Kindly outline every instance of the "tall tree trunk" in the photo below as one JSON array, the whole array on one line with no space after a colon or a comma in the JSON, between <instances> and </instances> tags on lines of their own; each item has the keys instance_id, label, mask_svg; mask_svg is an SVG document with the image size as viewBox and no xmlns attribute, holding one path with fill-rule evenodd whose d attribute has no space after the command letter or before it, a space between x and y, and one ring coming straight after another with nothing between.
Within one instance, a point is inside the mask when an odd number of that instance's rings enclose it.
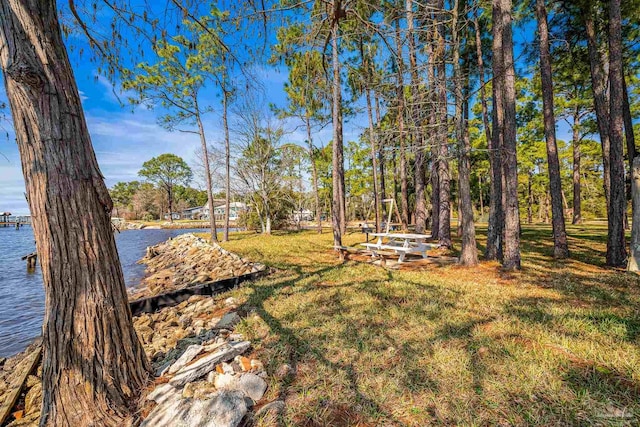
<instances>
[{"instance_id":1,"label":"tall tree trunk","mask_svg":"<svg viewBox=\"0 0 640 427\"><path fill-rule=\"evenodd\" d=\"M424 233L427 225L426 183L426 161L427 157L422 141L421 137L416 149L414 177L415 193L415 229L416 233Z\"/></svg>"},{"instance_id":2,"label":"tall tree trunk","mask_svg":"<svg viewBox=\"0 0 640 427\"><path fill-rule=\"evenodd\" d=\"M374 128L373 114L373 110L370 90L367 83L365 83L365 90L369 127L369 136L371 153L372 167L372 184L374 196L375 223L376 233L381 231L381 205L378 188L377 165L377 159L376 136ZM365 57L362 39L361 37L359 40L359 47L362 65L367 74L366 79L368 81L370 74L371 66L367 57Z\"/></svg>"},{"instance_id":3,"label":"tall tree trunk","mask_svg":"<svg viewBox=\"0 0 640 427\"><path fill-rule=\"evenodd\" d=\"M623 129L624 125L623 112L623 89L624 89L622 68L623 64L622 54L621 13L620 0L611 0L609 12L609 64L610 99L609 122L610 152L610 200L608 214L608 232L606 260L609 266L624 266L626 258L626 250L624 226L624 217L626 209L623 151Z\"/></svg>"},{"instance_id":4,"label":"tall tree trunk","mask_svg":"<svg viewBox=\"0 0 640 427\"><path fill-rule=\"evenodd\" d=\"M631 115L626 82L626 78L623 71L622 83L623 85L623 113L625 137L629 166L629 180L632 180L633 161L637 154L635 142L635 137L633 129L633 124ZM625 230L629 230L629 223L626 208L625 206L624 225ZM632 196L630 190L625 196L630 200ZM632 218L636 217L633 211L635 208L632 202Z\"/></svg>"},{"instance_id":5,"label":"tall tree trunk","mask_svg":"<svg viewBox=\"0 0 640 427\"><path fill-rule=\"evenodd\" d=\"M528 174L527 187L527 223L532 225L533 221L533 203L532 182L533 174L531 170L529 170L527 176Z\"/></svg>"},{"instance_id":6,"label":"tall tree trunk","mask_svg":"<svg viewBox=\"0 0 640 427\"><path fill-rule=\"evenodd\" d=\"M342 126L341 94L340 69L338 41L339 33L339 19L341 11L341 2L338 0L334 0L332 13L333 23L331 30L332 32L332 61L333 75L332 90L333 94L332 107L333 135L332 170L333 174L333 196L332 209L334 242L334 246L342 246L342 236L346 230L346 211L344 187L343 133Z\"/></svg>"},{"instance_id":7,"label":"tall tree trunk","mask_svg":"<svg viewBox=\"0 0 640 427\"><path fill-rule=\"evenodd\" d=\"M467 125L467 115L464 111L468 105L464 99L462 87L463 81L460 64L460 31L458 19L459 1L455 0L452 13L453 39L453 59L455 98L456 135L459 146L458 172L459 176L458 184L459 198L459 220L461 227L461 241L460 264L466 266L474 266L478 264L478 260L470 185L470 144ZM468 88L469 82L467 76L466 84Z\"/></svg>"},{"instance_id":8,"label":"tall tree trunk","mask_svg":"<svg viewBox=\"0 0 640 427\"><path fill-rule=\"evenodd\" d=\"M626 82L626 78L623 71L622 83L623 85L623 113L625 136L629 166L629 180L632 180L633 161L637 154L635 142L635 137L633 129L633 123L631 115ZM629 229L628 217L625 207L624 224L625 231ZM632 196L630 190L625 196L630 200ZM635 208L632 202L632 219L636 215L633 211Z\"/></svg>"},{"instance_id":9,"label":"tall tree trunk","mask_svg":"<svg viewBox=\"0 0 640 427\"><path fill-rule=\"evenodd\" d=\"M633 161L631 172L632 203L633 205L632 209L633 213L630 252L629 259L626 270L636 272L640 271L640 218L637 216L640 216L640 157L636 157Z\"/></svg>"},{"instance_id":10,"label":"tall tree trunk","mask_svg":"<svg viewBox=\"0 0 640 427\"><path fill-rule=\"evenodd\" d=\"M0 2L0 59L7 96L10 104L32 218L38 256L41 266L46 298L43 332L44 351L42 369L43 398L40 424L44 426L78 426L83 425L120 426L131 422L131 410L148 378L149 365L133 326L125 284L110 221L112 202L97 163L73 74L61 35L55 2L42 0L13 0Z\"/></svg>"},{"instance_id":11,"label":"tall tree trunk","mask_svg":"<svg viewBox=\"0 0 640 427\"><path fill-rule=\"evenodd\" d=\"M394 149L391 154L391 163L393 167L393 189L392 194L396 204L397 205L399 187L398 180L399 173L398 172L397 151L399 150ZM402 222L400 217L398 214L398 222L400 223Z\"/></svg>"},{"instance_id":12,"label":"tall tree trunk","mask_svg":"<svg viewBox=\"0 0 640 427\"><path fill-rule=\"evenodd\" d=\"M485 260L502 260L503 254L504 211L503 194L502 153L504 120L503 99L504 71L503 56L503 31L500 22L501 16L499 0L493 0L492 17L493 23L492 34L493 38L492 47L493 56L492 107L492 124L491 139L488 139L491 183L490 192L490 204L487 234L487 243L485 253Z\"/></svg>"},{"instance_id":13,"label":"tall tree trunk","mask_svg":"<svg viewBox=\"0 0 640 427\"><path fill-rule=\"evenodd\" d=\"M504 75L503 96L504 121L503 132L503 166L505 182L504 243L503 266L506 270L521 269L520 247L520 233L518 195L517 159L516 148L517 144L516 137L516 107L515 84L515 74L513 54L513 46L511 22L512 4L511 0L494 0L494 4L500 2L501 21L503 37L503 55Z\"/></svg>"},{"instance_id":14,"label":"tall tree trunk","mask_svg":"<svg viewBox=\"0 0 640 427\"><path fill-rule=\"evenodd\" d=\"M380 187L380 205L382 215L384 218L384 201L386 198L386 191L385 168L384 143L384 139L381 138L379 142L378 151L378 156ZM380 106L379 103L378 95L374 90L374 99L376 118L376 122L379 127L381 120Z\"/></svg>"},{"instance_id":15,"label":"tall tree trunk","mask_svg":"<svg viewBox=\"0 0 640 427\"><path fill-rule=\"evenodd\" d=\"M484 65L482 49L481 32L476 9L474 17L476 55L479 79L480 87L480 96L483 124L487 145L490 151L490 181L493 193L493 183L494 179L493 166L496 163L492 159L491 151L492 147L492 135L488 112L486 96ZM487 244L487 254L485 254L489 260L498 257L492 253L494 252L498 255L499 251L495 247L489 248L489 244ZM484 204L482 190L482 179L479 175L480 204L481 206L481 216L484 216ZM495 224L491 224L491 218L489 221L491 228L493 234L495 230ZM486 255L492 251L491 258ZM501 176L499 181L501 189Z\"/></svg>"},{"instance_id":16,"label":"tall tree trunk","mask_svg":"<svg viewBox=\"0 0 640 427\"><path fill-rule=\"evenodd\" d=\"M317 226L317 231L320 235L322 232L322 222L321 218L320 197L319 192L318 177L317 166L315 158L314 147L312 139L310 118L307 116L305 121L307 133L307 139L309 155L311 165L312 173L312 182L314 194L314 198L315 214Z\"/></svg>"},{"instance_id":17,"label":"tall tree trunk","mask_svg":"<svg viewBox=\"0 0 640 427\"><path fill-rule=\"evenodd\" d=\"M168 205L168 210L169 222L173 224L173 186L169 186L167 189L167 193L168 199L167 203Z\"/></svg>"},{"instance_id":18,"label":"tall tree trunk","mask_svg":"<svg viewBox=\"0 0 640 427\"><path fill-rule=\"evenodd\" d=\"M610 183L610 152L609 119L609 100L607 96L606 85L607 78L605 74L603 58L599 50L593 15L593 8L589 5L589 9L584 12L586 32L592 83L592 89L594 96L594 103L603 156L603 180L605 196L608 205L609 205Z\"/></svg>"},{"instance_id":19,"label":"tall tree trunk","mask_svg":"<svg viewBox=\"0 0 640 427\"><path fill-rule=\"evenodd\" d=\"M572 135L573 155L573 215L572 224L579 224L582 222L581 211L581 175L580 168L581 164L580 141L580 109L577 105L574 110L573 119Z\"/></svg>"},{"instance_id":20,"label":"tall tree trunk","mask_svg":"<svg viewBox=\"0 0 640 427\"><path fill-rule=\"evenodd\" d=\"M439 204L438 208L439 216L439 226L438 237L440 246L448 248L452 246L450 225L451 215L450 197L451 193L450 188L450 176L448 156L448 128L447 105L446 82L446 62L445 53L446 47L444 30L445 30L444 22L445 20L444 0L438 0L436 33L437 43L437 66L438 118L438 170L439 192Z\"/></svg>"},{"instance_id":21,"label":"tall tree trunk","mask_svg":"<svg viewBox=\"0 0 640 427\"><path fill-rule=\"evenodd\" d=\"M484 215L484 207L483 192L482 179L482 175L478 175L478 181L479 195L480 209L480 213L481 219Z\"/></svg>"},{"instance_id":22,"label":"tall tree trunk","mask_svg":"<svg viewBox=\"0 0 640 427\"><path fill-rule=\"evenodd\" d=\"M420 89L417 65L417 58L415 42L414 15L413 8L413 0L405 0L405 9L407 24L407 32L410 74L411 80L410 90L412 118L413 139L415 147L415 167L414 174L415 196L415 229L416 233L425 233L427 216L426 195L426 174L427 158L424 146L424 139L420 127L421 122L420 117L420 101L422 98Z\"/></svg>"},{"instance_id":23,"label":"tall tree trunk","mask_svg":"<svg viewBox=\"0 0 640 427\"><path fill-rule=\"evenodd\" d=\"M489 145L492 138L486 98L485 82L484 77L484 65L482 49L481 32L477 16L477 11L476 9L474 18L475 36L476 54L480 88L480 96L483 125L484 126L487 143Z\"/></svg>"},{"instance_id":24,"label":"tall tree trunk","mask_svg":"<svg viewBox=\"0 0 640 427\"><path fill-rule=\"evenodd\" d=\"M623 113L625 136L630 172L633 168L633 161L637 154L635 141L635 137L633 129L633 122L630 110L628 91L626 83L626 78L623 71L622 83L623 85Z\"/></svg>"},{"instance_id":25,"label":"tall tree trunk","mask_svg":"<svg viewBox=\"0 0 640 427\"><path fill-rule=\"evenodd\" d=\"M197 102L195 103L196 114L196 119L201 145L203 160L205 166L206 182L206 189L208 200L208 206L210 214L209 216L209 220L211 236L210 241L213 243L218 241L217 236L217 228L216 223L212 187L213 189L209 160L208 148L203 126L199 112ZM228 207L226 215L228 218Z\"/></svg>"},{"instance_id":26,"label":"tall tree trunk","mask_svg":"<svg viewBox=\"0 0 640 427\"><path fill-rule=\"evenodd\" d=\"M224 228L223 241L229 241L229 236L230 196L230 141L228 121L228 100L229 94L227 90L223 90L223 121L225 144L225 213Z\"/></svg>"},{"instance_id":27,"label":"tall tree trunk","mask_svg":"<svg viewBox=\"0 0 640 427\"><path fill-rule=\"evenodd\" d=\"M428 94L430 101L428 116L428 140L431 147L431 171L430 175L431 191L431 235L433 239L439 239L439 208L440 202L439 198L440 194L438 171L439 165L439 155L437 131L438 128L436 115L437 113L437 98L435 72L435 51L434 46L436 42L435 35L433 28L435 21L433 18L433 12L429 11L428 16L429 23L427 25L427 41L425 45L427 56L427 78L429 86ZM436 0L432 0L429 5L434 9Z\"/></svg>"},{"instance_id":28,"label":"tall tree trunk","mask_svg":"<svg viewBox=\"0 0 640 427\"><path fill-rule=\"evenodd\" d=\"M397 49L397 55L396 59L397 69L397 85L396 90L398 106L397 111L399 146L399 168L401 196L401 222L403 230L407 230L409 222L408 181L407 170L406 147L405 122L404 118L405 114L404 73L403 48L401 38L398 18L395 22L395 37Z\"/></svg>"},{"instance_id":29,"label":"tall tree trunk","mask_svg":"<svg viewBox=\"0 0 640 427\"><path fill-rule=\"evenodd\" d=\"M562 193L560 170L555 129L554 99L551 62L549 48L549 38L545 0L536 0L536 11L540 41L540 64L543 100L544 131L545 135L552 209L552 225L554 240L554 258L561 259L567 258L569 254L566 234L564 213L562 205Z\"/></svg>"},{"instance_id":30,"label":"tall tree trunk","mask_svg":"<svg viewBox=\"0 0 640 427\"><path fill-rule=\"evenodd\" d=\"M369 125L369 133L371 154L372 166L372 181L374 196L375 221L376 231L381 232L381 204L378 181L378 172L376 140L376 136L374 128L370 89L366 88L366 96Z\"/></svg>"}]
</instances>

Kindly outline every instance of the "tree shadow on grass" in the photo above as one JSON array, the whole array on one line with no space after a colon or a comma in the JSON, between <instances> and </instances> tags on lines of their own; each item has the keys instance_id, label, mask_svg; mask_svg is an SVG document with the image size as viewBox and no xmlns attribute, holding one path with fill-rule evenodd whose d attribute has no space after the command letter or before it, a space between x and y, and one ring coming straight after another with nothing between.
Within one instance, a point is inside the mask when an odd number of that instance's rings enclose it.
<instances>
[{"instance_id":1,"label":"tree shadow on grass","mask_svg":"<svg viewBox=\"0 0 640 427\"><path fill-rule=\"evenodd\" d=\"M562 380L576 394L571 407L565 408L566 402L551 400L547 402L543 412L550 411L567 418L568 423L585 423L585 417L589 419L587 423L623 425L636 425L640 420L638 403L640 399L640 381L634 378L630 372L625 372L617 366L605 365L595 357L577 355L562 345L546 342L539 342L525 339L527 346L539 347L546 352L554 354L560 364ZM579 310L558 315L557 306L571 303L564 299L536 298L530 297L513 300L505 308L504 313L536 328L552 331L554 335L582 341L591 339L584 334L592 334L617 337L630 344L636 344L640 331L640 321L631 310L627 316L599 310L587 312ZM589 407L587 412L581 406L584 401L594 403L599 407ZM604 419L595 421L594 417Z\"/></svg>"},{"instance_id":2,"label":"tree shadow on grass","mask_svg":"<svg viewBox=\"0 0 640 427\"><path fill-rule=\"evenodd\" d=\"M327 358L324 349L319 348L302 338L291 328L284 325L283 321L271 315L264 305L265 301L278 296L279 290L289 287L295 287L301 276L297 274L295 277L267 286L257 284L250 286L254 291L245 304L247 309L254 310L270 328L272 334L278 337L278 343L288 350L286 358L294 373L298 371L300 360L309 356L332 371L344 376L348 380L349 388L355 399L351 408L329 401L322 401L314 402L321 407L328 408L322 411L322 424L318 424L314 417L304 420L300 420L300 425L311 426L321 425L348 426L359 424L362 420L362 414L368 414L377 419L383 419L391 425L402 427L407 425L389 412L384 410L380 404L365 394L361 389L357 371L352 361L333 362ZM345 329L350 332L341 334L345 339L345 346L352 346L357 348L357 342L361 333L345 324ZM290 392L290 388L295 382L295 376L291 375L283 379L279 399L285 399ZM329 309L322 307L323 315L330 316L335 315L344 308L338 300L326 302L337 307ZM320 276L333 270L347 267L344 264L321 268L310 273ZM304 286L296 292L307 292L318 288L313 286ZM362 286L373 285L375 281L361 283ZM358 408L357 412L352 408ZM353 286L350 284L342 286Z\"/></svg>"},{"instance_id":3,"label":"tree shadow on grass","mask_svg":"<svg viewBox=\"0 0 640 427\"><path fill-rule=\"evenodd\" d=\"M372 308L367 307L363 312L354 312L358 323L347 322L337 334L345 349L351 349L362 354L379 355L390 349L387 356L389 365L385 369L395 369L390 375L400 375L399 382L407 393L422 393L437 394L441 384L424 368L425 358L432 358L433 346L437 343L462 340L469 357L474 391L481 401L483 393L483 382L486 372L480 351L485 343L474 338L473 330L495 319L476 313L475 318L461 323L449 322L443 316L444 310L453 309L461 291L453 290L416 282L402 280L402 288L387 286L384 280L373 279L332 286L331 289L346 287L353 288L355 292L363 292L373 298ZM308 292L319 288L313 285L299 285L300 275L266 286L258 284L253 286L254 291L246 303L247 309L252 309L261 317L277 340L276 345L287 350L286 360L292 367L294 372L298 370L300 361L304 359L307 366L313 360L348 380L348 392L354 395L353 411L344 411L339 402L322 401L306 402L306 406L316 407L317 413L310 413L308 419L298 420L299 425L330 425L343 426L359 424L363 416L397 426L406 426L405 422L383 407L383 403L365 392L359 378L362 373L361 362L357 360L331 361L326 354L329 349L301 337L298 331L286 325L289 318L276 318L265 307L265 302L273 298L278 298L283 289L296 288L295 293ZM442 323L430 337L404 337L400 340L389 333L389 325L385 321L389 316L387 310L394 310L407 308L407 315L416 316L431 323ZM344 305L343 296L332 294L319 301L316 310L322 318L349 314L350 307ZM280 399L284 398L296 389L296 377L291 377L281 382ZM316 270L310 273L321 277L332 270L347 267L347 265L339 265ZM407 289L421 290L418 296L412 295ZM374 321L374 315L382 316L383 321ZM431 415L437 419L434 408L430 407ZM388 278L393 280L393 273L385 272ZM319 416L323 424L318 424Z\"/></svg>"}]
</instances>

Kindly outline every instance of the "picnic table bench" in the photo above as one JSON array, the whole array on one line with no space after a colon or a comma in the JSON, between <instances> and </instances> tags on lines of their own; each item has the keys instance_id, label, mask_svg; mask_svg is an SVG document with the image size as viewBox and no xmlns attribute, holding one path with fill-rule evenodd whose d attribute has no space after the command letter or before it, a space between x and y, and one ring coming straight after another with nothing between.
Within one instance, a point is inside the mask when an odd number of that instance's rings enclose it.
<instances>
[{"instance_id":1,"label":"picnic table bench","mask_svg":"<svg viewBox=\"0 0 640 427\"><path fill-rule=\"evenodd\" d=\"M424 241L432 236L428 235L409 233L371 233L372 236L377 237L376 243L362 243L361 245L365 247L372 252L372 256L382 255L382 251L392 251L399 255L398 263L403 263L407 254L420 254L423 258L427 257L426 251L438 247L434 244L427 243Z\"/></svg>"}]
</instances>

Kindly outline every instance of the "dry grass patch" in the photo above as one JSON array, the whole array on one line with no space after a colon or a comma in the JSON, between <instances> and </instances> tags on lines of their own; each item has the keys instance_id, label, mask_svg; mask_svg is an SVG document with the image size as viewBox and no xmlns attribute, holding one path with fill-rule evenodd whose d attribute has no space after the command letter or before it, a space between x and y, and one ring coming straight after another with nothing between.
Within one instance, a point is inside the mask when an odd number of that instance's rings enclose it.
<instances>
[{"instance_id":1,"label":"dry grass patch","mask_svg":"<svg viewBox=\"0 0 640 427\"><path fill-rule=\"evenodd\" d=\"M283 399L288 403L283 425L301 426L543 425L637 425L640 421L640 364L639 339L640 279L635 275L603 268L605 229L595 226L569 227L572 260L558 261L551 260L552 246L550 227L532 226L523 229L523 272L504 274L496 263L483 263L476 269L466 269L453 265L430 265L415 271L395 271L360 262L339 263L332 249L332 235L307 232L269 235L236 234L224 248L277 269L275 274L234 291L247 309L255 312L240 325L272 377L267 399ZM344 242L350 246L364 241L364 234L348 234ZM282 370L285 363L291 367L291 373Z\"/></svg>"}]
</instances>

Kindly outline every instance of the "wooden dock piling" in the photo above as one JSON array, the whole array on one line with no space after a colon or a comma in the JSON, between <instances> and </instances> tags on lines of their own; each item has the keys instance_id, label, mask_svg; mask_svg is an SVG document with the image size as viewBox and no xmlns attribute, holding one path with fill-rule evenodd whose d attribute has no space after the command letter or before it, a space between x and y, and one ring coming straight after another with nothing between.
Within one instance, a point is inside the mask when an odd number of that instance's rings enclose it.
<instances>
[{"instance_id":1,"label":"wooden dock piling","mask_svg":"<svg viewBox=\"0 0 640 427\"><path fill-rule=\"evenodd\" d=\"M30 269L34 269L36 265L37 259L37 252L33 252L33 253L26 255L21 258L21 260L26 260L27 262L27 268Z\"/></svg>"}]
</instances>

